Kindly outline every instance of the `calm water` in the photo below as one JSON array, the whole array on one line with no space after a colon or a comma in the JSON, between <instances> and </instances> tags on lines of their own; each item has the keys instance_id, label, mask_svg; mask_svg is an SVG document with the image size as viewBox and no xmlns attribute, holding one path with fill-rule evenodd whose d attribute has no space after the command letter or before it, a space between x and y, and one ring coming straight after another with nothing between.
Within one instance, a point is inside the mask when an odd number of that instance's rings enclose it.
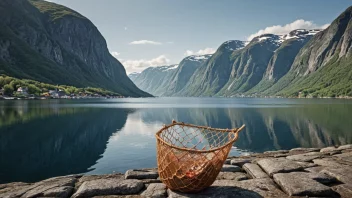
<instances>
[{"instance_id":1,"label":"calm water","mask_svg":"<svg viewBox=\"0 0 352 198\"><path fill-rule=\"evenodd\" d=\"M352 143L352 100L314 99L241 99L219 98L150 98L146 99L74 100L16 101L0 101L0 183L19 181L31 182L55 176L79 173L100 174L125 171L132 168L156 167L156 150L154 133L164 125L170 123L173 119L184 122L221 128L234 128L246 123L246 128L240 135L232 150L231 155L244 155L250 152L261 152L269 150L288 149L295 147L322 147L331 145Z\"/></svg>"}]
</instances>

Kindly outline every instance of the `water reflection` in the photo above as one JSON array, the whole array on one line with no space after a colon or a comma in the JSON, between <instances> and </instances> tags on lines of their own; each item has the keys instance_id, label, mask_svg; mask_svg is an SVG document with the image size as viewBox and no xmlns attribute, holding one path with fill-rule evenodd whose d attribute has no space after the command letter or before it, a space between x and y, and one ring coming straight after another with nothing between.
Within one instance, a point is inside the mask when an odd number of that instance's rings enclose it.
<instances>
[{"instance_id":1,"label":"water reflection","mask_svg":"<svg viewBox=\"0 0 352 198\"><path fill-rule=\"evenodd\" d=\"M234 128L246 123L246 128L241 132L239 140L234 145L239 149L233 149L230 155L239 155L245 152L260 152L279 149L290 149L294 147L322 147L330 145L352 143L352 122L345 121L352 116L352 104L348 103L314 104L311 99L306 105L301 99L298 105L291 101L283 101L284 106L277 106L278 100L271 103L265 100L266 108L260 108L257 99L254 107L245 108L241 105L234 108L235 99L230 101L217 99L201 101L194 100L192 104L187 104L188 109L181 106L170 108L156 108L155 99L143 99L142 102L131 100L124 106L124 101L118 101L119 107L114 106L112 101L9 101L0 101L0 183L15 181L24 181L31 182L54 176L86 172L90 174L97 174L117 172L123 172L131 168L155 167L156 163L154 134L164 124L170 123L174 119L179 121L218 128ZM223 104L223 108L214 108L217 102ZM133 108L135 103L144 108ZM251 106L251 100L247 101L245 106ZM205 108L209 102L212 108ZM229 102L232 106L225 106ZM188 103L193 100L187 99ZM200 109L199 103L203 104Z\"/></svg>"}]
</instances>

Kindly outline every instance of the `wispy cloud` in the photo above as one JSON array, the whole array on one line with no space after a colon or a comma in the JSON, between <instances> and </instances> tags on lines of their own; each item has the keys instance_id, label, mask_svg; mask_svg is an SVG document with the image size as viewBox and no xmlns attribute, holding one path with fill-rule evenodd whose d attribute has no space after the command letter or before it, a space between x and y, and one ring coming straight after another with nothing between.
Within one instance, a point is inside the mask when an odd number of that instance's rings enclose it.
<instances>
[{"instance_id":1,"label":"wispy cloud","mask_svg":"<svg viewBox=\"0 0 352 198\"><path fill-rule=\"evenodd\" d=\"M168 59L165 55L161 55L157 57L149 60L142 59L138 60L127 60L123 61L123 64L128 74L134 72L140 72L147 68L148 67L154 67L168 65L170 64L170 59Z\"/></svg>"},{"instance_id":2,"label":"wispy cloud","mask_svg":"<svg viewBox=\"0 0 352 198\"><path fill-rule=\"evenodd\" d=\"M194 55L201 55L210 54L214 54L216 50L217 49L212 48L208 48L210 47L196 51L188 50L183 54L187 56Z\"/></svg>"},{"instance_id":3,"label":"wispy cloud","mask_svg":"<svg viewBox=\"0 0 352 198\"><path fill-rule=\"evenodd\" d=\"M133 45L144 45L148 44L153 45L162 45L162 43L160 42L148 40L139 40L137 41L133 41L128 44Z\"/></svg>"},{"instance_id":4,"label":"wispy cloud","mask_svg":"<svg viewBox=\"0 0 352 198\"><path fill-rule=\"evenodd\" d=\"M124 27L125 32L128 28L126 27Z\"/></svg>"},{"instance_id":5,"label":"wispy cloud","mask_svg":"<svg viewBox=\"0 0 352 198\"><path fill-rule=\"evenodd\" d=\"M315 24L313 21L306 21L302 19L301 19L294 21L291 23L284 25L276 25L264 28L255 33L248 36L247 39L249 41L253 39L255 37L264 34L268 33L280 35L289 33L291 31L298 29L323 29L327 28L330 24L320 25Z\"/></svg>"}]
</instances>

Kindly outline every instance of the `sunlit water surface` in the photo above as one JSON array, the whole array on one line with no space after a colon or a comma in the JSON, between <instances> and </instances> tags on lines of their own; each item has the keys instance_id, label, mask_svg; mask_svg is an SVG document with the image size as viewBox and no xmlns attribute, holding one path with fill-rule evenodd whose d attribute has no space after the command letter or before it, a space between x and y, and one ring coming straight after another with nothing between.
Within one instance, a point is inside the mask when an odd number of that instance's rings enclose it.
<instances>
[{"instance_id":1,"label":"sunlit water surface","mask_svg":"<svg viewBox=\"0 0 352 198\"><path fill-rule=\"evenodd\" d=\"M137 168L156 167L156 142L154 134L165 124L169 124L173 119L183 122L219 128L234 128L245 124L246 128L241 133L229 155L245 155L252 152L262 152L270 150L289 149L296 147L321 147L352 143L352 100L324 99L265 99L243 98L239 99L229 98L148 98L130 99L66 100L20 101L0 101L0 183L19 181L32 182L55 176L80 173L95 174L103 174L117 172L124 172L128 169Z\"/></svg>"}]
</instances>

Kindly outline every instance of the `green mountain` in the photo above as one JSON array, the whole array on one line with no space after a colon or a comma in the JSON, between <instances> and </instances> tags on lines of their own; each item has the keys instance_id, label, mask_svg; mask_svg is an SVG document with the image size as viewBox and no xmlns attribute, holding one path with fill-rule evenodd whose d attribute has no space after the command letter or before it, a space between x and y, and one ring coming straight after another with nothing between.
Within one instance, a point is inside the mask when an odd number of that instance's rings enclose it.
<instances>
[{"instance_id":1,"label":"green mountain","mask_svg":"<svg viewBox=\"0 0 352 198\"><path fill-rule=\"evenodd\" d=\"M216 94L227 82L231 72L231 66L233 62L231 55L233 52L244 47L246 43L244 41L233 40L227 41L220 46L217 50L203 65L198 68L190 79L185 87L179 93L179 95L186 96L211 96Z\"/></svg>"},{"instance_id":2,"label":"green mountain","mask_svg":"<svg viewBox=\"0 0 352 198\"><path fill-rule=\"evenodd\" d=\"M109 52L105 40L98 30L87 18L76 12L66 7L41 0L0 0L0 74L21 78L30 79L52 84L64 84L79 87L94 87L107 89L121 94L127 96L151 96L137 88L127 76L124 68L119 61L114 58Z\"/></svg>"},{"instance_id":3,"label":"green mountain","mask_svg":"<svg viewBox=\"0 0 352 198\"><path fill-rule=\"evenodd\" d=\"M299 29L292 31L285 35L264 34L256 37L248 43L241 41L228 41L222 44L214 54L188 72L178 73L178 82L170 73L166 79L161 76L151 75L147 78L163 78L162 83L156 83L158 90L157 95L162 96L224 96L228 97L237 96L269 96L302 97L339 97L352 96L352 7L350 7L333 21L326 30L311 30ZM149 86L149 90L156 89L152 83L144 86Z\"/></svg>"},{"instance_id":4,"label":"green mountain","mask_svg":"<svg viewBox=\"0 0 352 198\"><path fill-rule=\"evenodd\" d=\"M259 83L254 87L247 92L247 93L251 94L256 93L260 93L271 87L274 84L289 71L294 60L296 56L300 50L312 37L316 33L321 30L309 30L299 29L293 31L286 35L281 38L283 41L279 48L275 50L267 66L263 77Z\"/></svg>"},{"instance_id":5,"label":"green mountain","mask_svg":"<svg viewBox=\"0 0 352 198\"><path fill-rule=\"evenodd\" d=\"M289 72L274 85L266 91L266 94L275 94L287 96L297 96L300 91L303 96L329 96L333 97L342 96L352 96L352 51L351 47L352 41L352 5L336 19L331 24L328 28L314 36L299 52L294 61Z\"/></svg>"}]
</instances>

